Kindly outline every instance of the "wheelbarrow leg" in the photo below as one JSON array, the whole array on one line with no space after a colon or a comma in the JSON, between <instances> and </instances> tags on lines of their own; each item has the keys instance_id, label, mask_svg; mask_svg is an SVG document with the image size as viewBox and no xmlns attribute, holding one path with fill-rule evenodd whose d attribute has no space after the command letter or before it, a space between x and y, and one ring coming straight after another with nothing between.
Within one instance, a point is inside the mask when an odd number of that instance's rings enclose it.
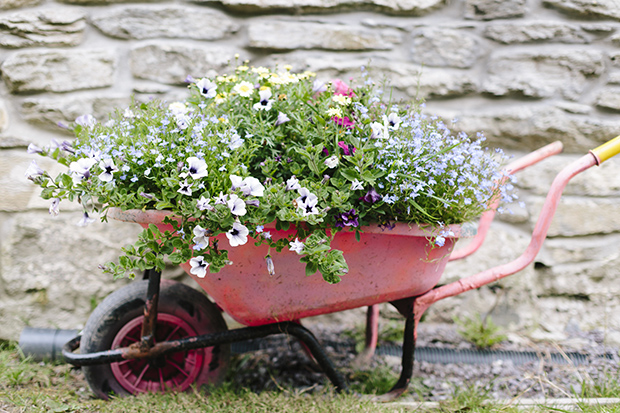
<instances>
[{"instance_id":1,"label":"wheelbarrow leg","mask_svg":"<svg viewBox=\"0 0 620 413\"><path fill-rule=\"evenodd\" d=\"M367 310L366 321L365 344L364 348L351 364L356 367L362 367L368 365L373 356L374 356L378 340L379 304L368 306Z\"/></svg>"},{"instance_id":2,"label":"wheelbarrow leg","mask_svg":"<svg viewBox=\"0 0 620 413\"><path fill-rule=\"evenodd\" d=\"M413 373L415 354L415 347L417 335L417 321L414 312L415 297L391 302L406 319L405 326L403 344L403 353L401 363L402 367L400 376L396 384L386 394L375 396L372 400L384 402L394 400L406 391L411 380Z\"/></svg>"}]
</instances>

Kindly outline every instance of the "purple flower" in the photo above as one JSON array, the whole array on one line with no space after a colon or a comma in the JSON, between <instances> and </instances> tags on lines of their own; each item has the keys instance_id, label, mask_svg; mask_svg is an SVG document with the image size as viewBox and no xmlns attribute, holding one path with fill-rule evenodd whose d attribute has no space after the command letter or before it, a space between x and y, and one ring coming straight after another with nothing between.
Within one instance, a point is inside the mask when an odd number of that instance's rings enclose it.
<instances>
[{"instance_id":1,"label":"purple flower","mask_svg":"<svg viewBox=\"0 0 620 413\"><path fill-rule=\"evenodd\" d=\"M286 122L290 121L290 119L285 113L281 112L279 112L275 126L278 126Z\"/></svg>"},{"instance_id":2,"label":"purple flower","mask_svg":"<svg viewBox=\"0 0 620 413\"><path fill-rule=\"evenodd\" d=\"M343 149L343 151L344 155L349 156L354 154L356 149L352 144L347 144L343 141L339 141L341 142L338 142L338 146Z\"/></svg>"},{"instance_id":3,"label":"purple flower","mask_svg":"<svg viewBox=\"0 0 620 413\"><path fill-rule=\"evenodd\" d=\"M343 227L348 226L359 227L358 216L356 213L355 209L352 209L347 212L337 214L335 218L336 220L335 226L343 228Z\"/></svg>"},{"instance_id":4,"label":"purple flower","mask_svg":"<svg viewBox=\"0 0 620 413\"><path fill-rule=\"evenodd\" d=\"M383 198L382 197L382 196L378 194L374 187L371 187L368 191L363 197L359 198L361 200L368 203L375 203Z\"/></svg>"}]
</instances>

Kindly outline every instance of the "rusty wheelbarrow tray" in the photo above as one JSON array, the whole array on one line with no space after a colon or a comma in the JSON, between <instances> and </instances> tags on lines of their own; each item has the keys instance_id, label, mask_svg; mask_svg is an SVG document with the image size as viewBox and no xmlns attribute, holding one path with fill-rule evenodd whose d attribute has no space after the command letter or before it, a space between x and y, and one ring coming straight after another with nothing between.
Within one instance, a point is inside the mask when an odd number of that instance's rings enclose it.
<instances>
[{"instance_id":1,"label":"rusty wheelbarrow tray","mask_svg":"<svg viewBox=\"0 0 620 413\"><path fill-rule=\"evenodd\" d=\"M439 248L430 241L431 229L400 225L393 232L367 229L360 242L356 242L352 233L338 233L333 247L344 250L351 270L339 285L328 285L318 277L306 277L296 254L288 251L272 255L278 276L269 276L264 259L266 252L254 247L232 249L230 259L236 264L201 279L191 275L187 263L183 267L213 299L216 305L190 291L161 280L161 275L155 271L146 271L142 290L134 288L127 293L118 292L115 303L106 299L91 316L83 334L69 341L63 348L64 359L75 366L84 366L89 385L98 396L107 398L109 393L132 394L147 391L186 390L193 384L217 383L222 378L230 343L277 334L287 334L300 339L338 391L347 390L347 384L313 334L298 322L302 318L364 306L369 306L365 358L373 354L377 339L378 303L391 302L406 319L401 374L395 386L378 400L392 400L406 390L412 376L418 323L426 310L436 301L491 283L521 270L531 263L541 248L564 188L571 178L583 171L606 160L620 152L620 135L565 167L554 180L526 250L516 260L436 288L447 261L471 255L482 243L495 213L494 208L481 216L477 234L465 249L451 251L462 230L458 225L451 228L456 235ZM507 169L512 173L562 151L562 143L554 142L510 164ZM160 226L165 213L145 214L140 211L110 210L111 217L147 226L152 223ZM228 330L218 312L222 310L247 327ZM201 308L193 308L196 301L204 301ZM85 353L73 353L79 347ZM389 255L390 265L385 265Z\"/></svg>"}]
</instances>

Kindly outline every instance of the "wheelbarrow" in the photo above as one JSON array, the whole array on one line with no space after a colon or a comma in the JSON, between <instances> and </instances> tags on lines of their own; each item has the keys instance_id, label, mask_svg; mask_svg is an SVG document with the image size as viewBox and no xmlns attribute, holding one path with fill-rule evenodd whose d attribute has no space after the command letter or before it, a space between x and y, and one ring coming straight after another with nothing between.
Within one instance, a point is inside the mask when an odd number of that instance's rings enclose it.
<instances>
[{"instance_id":1,"label":"wheelbarrow","mask_svg":"<svg viewBox=\"0 0 620 413\"><path fill-rule=\"evenodd\" d=\"M307 277L296 253L287 250L272 255L276 274L268 270L265 260L266 250L253 246L240 246L229 251L229 258L234 264L201 279L192 274L188 263L181 266L210 297L184 284L162 279L159 272L147 269L143 280L134 282L110 295L93 311L82 333L63 345L63 355L66 361L83 369L86 379L96 396L106 399L112 394L129 395L144 392L185 391L194 386L217 385L225 375L230 356L230 343L284 333L297 338L316 361L337 391L347 391L347 383L312 332L299 323L302 318L368 306L366 349L361 357L370 357L376 347L378 304L390 302L405 318L402 367L399 379L390 391L376 399L393 400L405 391L412 377L418 324L426 309L436 301L491 283L521 270L531 263L541 248L564 187L576 174L601 163L620 152L620 136L595 149L563 169L554 180L526 250L516 260L442 286L437 284L448 261L464 257L476 251L484 239L495 212L495 205L481 217L475 237L464 249L453 251L457 238L469 235L463 226L450 226L452 234L441 247L433 243L429 228L397 224L392 230L366 227L359 242L352 232L339 232L332 243L333 247L344 251L351 270L338 285L327 284L319 277ZM163 231L172 227L162 223L167 212L110 209L107 216L123 221L140 223L144 228L154 223ZM513 173L562 151L562 143L555 142L527 155L507 166L507 172ZM229 330L222 316L222 310L246 327ZM295 230L279 231L268 227L274 237L285 237Z\"/></svg>"}]
</instances>

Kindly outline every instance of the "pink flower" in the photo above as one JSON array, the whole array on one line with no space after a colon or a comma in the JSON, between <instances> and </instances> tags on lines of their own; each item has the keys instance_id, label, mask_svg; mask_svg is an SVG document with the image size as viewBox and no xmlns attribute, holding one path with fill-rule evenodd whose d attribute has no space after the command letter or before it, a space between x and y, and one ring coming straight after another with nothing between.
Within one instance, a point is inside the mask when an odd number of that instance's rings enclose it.
<instances>
[{"instance_id":1,"label":"pink flower","mask_svg":"<svg viewBox=\"0 0 620 413\"><path fill-rule=\"evenodd\" d=\"M344 155L349 156L354 154L356 149L353 145L347 144L343 141L339 141L341 142L338 142L338 146L343 150Z\"/></svg>"},{"instance_id":2,"label":"pink flower","mask_svg":"<svg viewBox=\"0 0 620 413\"><path fill-rule=\"evenodd\" d=\"M355 96L355 93L353 91L346 83L339 79L332 79L331 83L334 89L334 94L339 95L349 96L350 97Z\"/></svg>"},{"instance_id":3,"label":"pink flower","mask_svg":"<svg viewBox=\"0 0 620 413\"><path fill-rule=\"evenodd\" d=\"M349 118L350 117L344 116L343 118L335 117L336 116L332 117L332 121L341 126L350 129L354 127L355 123L354 121Z\"/></svg>"}]
</instances>

